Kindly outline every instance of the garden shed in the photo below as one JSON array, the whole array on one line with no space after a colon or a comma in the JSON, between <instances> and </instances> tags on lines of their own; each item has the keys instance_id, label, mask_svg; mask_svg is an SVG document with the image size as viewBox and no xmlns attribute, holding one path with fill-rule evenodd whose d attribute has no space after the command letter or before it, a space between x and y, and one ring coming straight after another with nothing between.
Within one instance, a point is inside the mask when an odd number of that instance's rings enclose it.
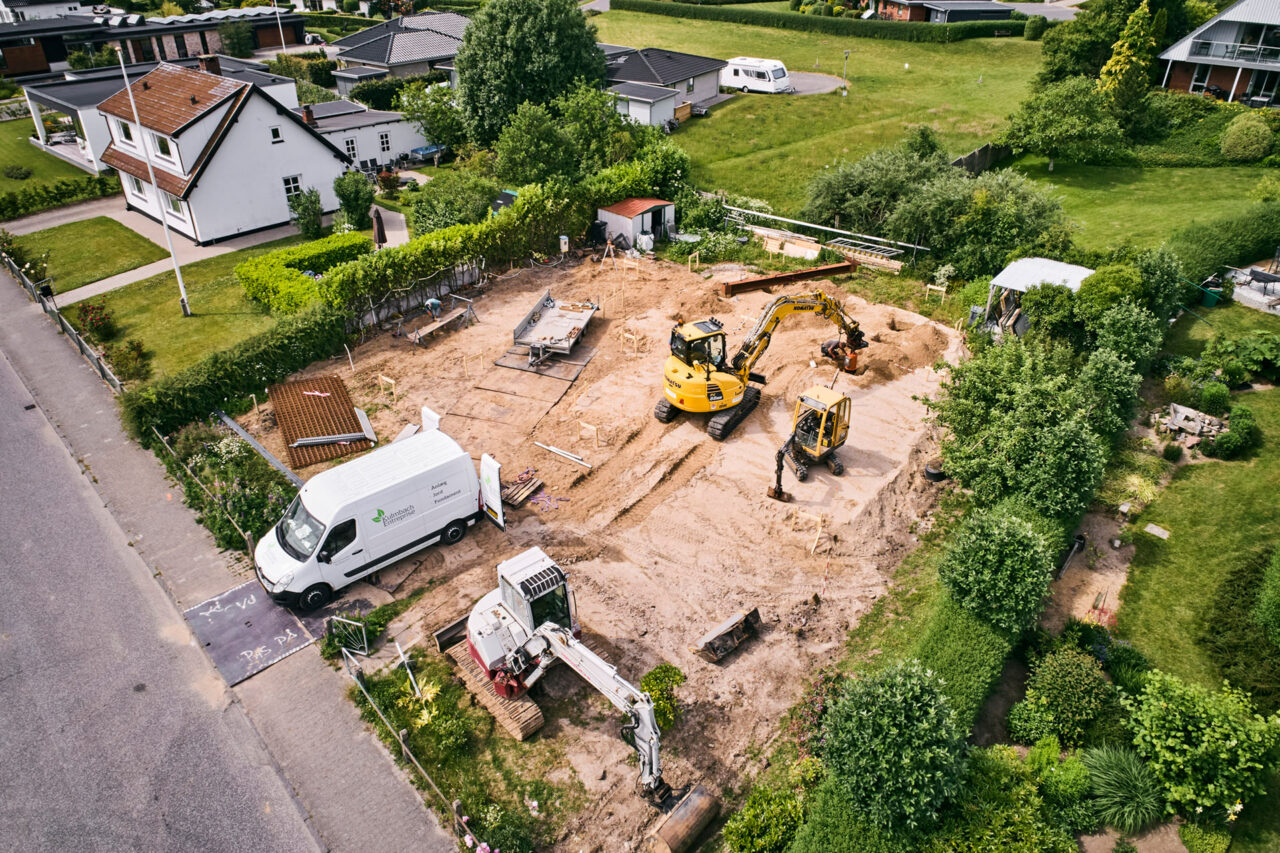
<instances>
[{"instance_id":1,"label":"garden shed","mask_svg":"<svg viewBox=\"0 0 1280 853\"><path fill-rule=\"evenodd\" d=\"M651 235L655 238L662 238L675 231L674 203L654 198L630 198L598 210L598 219L606 223L607 235L611 238L620 236L625 239L627 247L635 246L638 237L643 234Z\"/></svg>"},{"instance_id":2,"label":"garden shed","mask_svg":"<svg viewBox=\"0 0 1280 853\"><path fill-rule=\"evenodd\" d=\"M971 311L970 326L980 321L984 326L998 332L1011 330L1015 335L1022 335L1028 327L1028 321L1020 306L1022 293L1046 284L1065 286L1074 293L1078 291L1084 279L1093 274L1093 269L1044 258L1021 258L1010 264L993 278L990 284L986 307L980 316L975 305Z\"/></svg>"}]
</instances>

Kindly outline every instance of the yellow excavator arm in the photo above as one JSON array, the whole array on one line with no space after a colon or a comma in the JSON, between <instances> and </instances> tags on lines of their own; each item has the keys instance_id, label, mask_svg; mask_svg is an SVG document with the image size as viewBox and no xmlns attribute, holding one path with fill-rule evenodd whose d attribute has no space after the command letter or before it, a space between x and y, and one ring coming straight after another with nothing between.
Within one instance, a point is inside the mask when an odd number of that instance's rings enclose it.
<instances>
[{"instance_id":1,"label":"yellow excavator arm","mask_svg":"<svg viewBox=\"0 0 1280 853\"><path fill-rule=\"evenodd\" d=\"M863 349L866 344L858 322L850 317L839 302L818 290L810 294L778 297L763 312L752 331L743 342L731 362L733 370L746 382L755 364L769 346L774 331L784 318L794 313L810 313L827 318L837 325L844 334L846 346L851 350Z\"/></svg>"}]
</instances>

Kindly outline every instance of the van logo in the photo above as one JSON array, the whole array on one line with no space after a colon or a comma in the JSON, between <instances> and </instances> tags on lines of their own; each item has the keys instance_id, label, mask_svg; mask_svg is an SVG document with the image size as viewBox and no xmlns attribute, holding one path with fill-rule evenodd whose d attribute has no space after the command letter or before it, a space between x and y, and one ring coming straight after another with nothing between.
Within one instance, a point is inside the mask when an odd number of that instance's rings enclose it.
<instances>
[{"instance_id":1,"label":"van logo","mask_svg":"<svg viewBox=\"0 0 1280 853\"><path fill-rule=\"evenodd\" d=\"M389 514L385 513L382 509L378 509L372 520L375 524L381 524L384 528L413 516L417 513L414 504L409 506L396 510Z\"/></svg>"},{"instance_id":2,"label":"van logo","mask_svg":"<svg viewBox=\"0 0 1280 853\"><path fill-rule=\"evenodd\" d=\"M375 523L381 523L384 517L384 512L382 509L378 509L375 516L371 519Z\"/></svg>"}]
</instances>

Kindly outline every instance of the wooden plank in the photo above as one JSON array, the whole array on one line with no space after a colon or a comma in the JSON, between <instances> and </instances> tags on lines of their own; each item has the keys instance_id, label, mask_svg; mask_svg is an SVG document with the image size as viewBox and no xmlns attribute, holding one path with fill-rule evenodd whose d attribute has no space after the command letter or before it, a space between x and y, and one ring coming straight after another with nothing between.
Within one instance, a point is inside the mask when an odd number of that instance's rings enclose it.
<instances>
[{"instance_id":1,"label":"wooden plank","mask_svg":"<svg viewBox=\"0 0 1280 853\"><path fill-rule=\"evenodd\" d=\"M466 686L492 715L502 728L518 741L523 741L541 728L544 722L542 711L533 700L526 695L514 700L501 697L497 694L491 682L471 656L467 643L458 643L446 651L447 655L455 661Z\"/></svg>"},{"instance_id":2,"label":"wooden plank","mask_svg":"<svg viewBox=\"0 0 1280 853\"><path fill-rule=\"evenodd\" d=\"M448 324L465 315L469 311L469 306L463 306L446 313L441 319L426 325L406 335L406 340L415 344L421 343L424 338L441 329Z\"/></svg>"}]
</instances>

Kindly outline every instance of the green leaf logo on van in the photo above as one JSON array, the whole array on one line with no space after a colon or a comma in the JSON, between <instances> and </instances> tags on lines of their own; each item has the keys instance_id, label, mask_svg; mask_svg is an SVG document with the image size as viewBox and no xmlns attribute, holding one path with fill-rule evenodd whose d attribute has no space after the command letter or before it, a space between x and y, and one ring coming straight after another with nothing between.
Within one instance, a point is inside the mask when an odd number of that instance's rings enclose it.
<instances>
[{"instance_id":1,"label":"green leaf logo on van","mask_svg":"<svg viewBox=\"0 0 1280 853\"><path fill-rule=\"evenodd\" d=\"M378 509L375 516L371 519L375 523L381 523L384 517L384 512L382 509Z\"/></svg>"}]
</instances>

